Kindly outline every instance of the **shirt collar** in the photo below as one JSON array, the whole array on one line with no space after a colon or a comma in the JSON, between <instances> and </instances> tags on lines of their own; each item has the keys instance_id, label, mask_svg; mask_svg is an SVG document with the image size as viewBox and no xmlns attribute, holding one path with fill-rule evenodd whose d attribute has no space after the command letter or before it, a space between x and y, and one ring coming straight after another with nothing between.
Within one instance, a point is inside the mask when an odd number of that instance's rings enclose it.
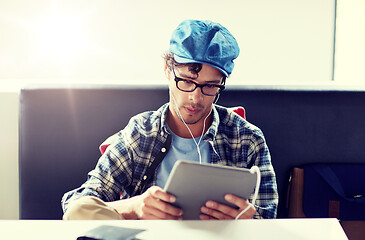
<instances>
[{"instance_id":1,"label":"shirt collar","mask_svg":"<svg viewBox=\"0 0 365 240\"><path fill-rule=\"evenodd\" d=\"M168 126L166 121L169 109L169 103L167 103L163 105L160 110L161 110L161 132L168 133L169 133Z\"/></svg>"},{"instance_id":2,"label":"shirt collar","mask_svg":"<svg viewBox=\"0 0 365 240\"><path fill-rule=\"evenodd\" d=\"M210 141L212 141L216 136L218 131L218 127L220 122L218 111L217 111L215 106L213 103L212 110L213 118L211 126L209 128L203 138L203 140Z\"/></svg>"}]
</instances>

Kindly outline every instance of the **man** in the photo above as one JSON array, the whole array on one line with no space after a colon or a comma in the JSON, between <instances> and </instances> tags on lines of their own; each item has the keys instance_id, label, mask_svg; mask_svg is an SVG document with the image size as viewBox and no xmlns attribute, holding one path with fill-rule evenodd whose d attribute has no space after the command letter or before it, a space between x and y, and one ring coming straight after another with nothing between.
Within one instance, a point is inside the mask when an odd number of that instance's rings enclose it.
<instances>
[{"instance_id":1,"label":"man","mask_svg":"<svg viewBox=\"0 0 365 240\"><path fill-rule=\"evenodd\" d=\"M233 219L244 209L249 208L239 218L276 218L278 199L275 176L267 146L262 131L226 108L214 104L224 87L226 79L232 72L234 65L233 60L238 57L239 48L235 39L228 30L219 24L208 21L187 20L182 22L174 32L170 41L170 50L165 56L165 74L169 82L170 101L157 110L140 114L132 118L126 128L120 131L99 161L95 169L89 173L87 181L79 188L65 194L62 200L62 205L65 212L64 219L182 219L183 211L171 205L177 199L162 189L176 160L180 159L240 167L258 166L261 173L261 184L255 207L246 200L230 194L225 195L225 199L238 207L238 209L209 200L201 209L200 219Z\"/></svg>"}]
</instances>

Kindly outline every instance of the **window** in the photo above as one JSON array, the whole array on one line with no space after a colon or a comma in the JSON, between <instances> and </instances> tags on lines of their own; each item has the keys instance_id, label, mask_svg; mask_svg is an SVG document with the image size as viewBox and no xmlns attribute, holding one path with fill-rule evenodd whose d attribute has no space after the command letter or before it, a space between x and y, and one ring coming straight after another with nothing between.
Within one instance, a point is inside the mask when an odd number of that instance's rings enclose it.
<instances>
[{"instance_id":1,"label":"window","mask_svg":"<svg viewBox=\"0 0 365 240\"><path fill-rule=\"evenodd\" d=\"M335 63L334 79L337 82L348 84L348 83L361 84L365 84L365 30L365 1L361 0L338 0L337 9L336 34Z\"/></svg>"}]
</instances>

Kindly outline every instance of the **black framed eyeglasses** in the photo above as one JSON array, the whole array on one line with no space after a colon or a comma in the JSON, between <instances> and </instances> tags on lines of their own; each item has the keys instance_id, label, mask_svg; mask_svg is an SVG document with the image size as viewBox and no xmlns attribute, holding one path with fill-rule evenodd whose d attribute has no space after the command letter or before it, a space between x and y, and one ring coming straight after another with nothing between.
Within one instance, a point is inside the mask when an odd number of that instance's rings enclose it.
<instances>
[{"instance_id":1,"label":"black framed eyeglasses","mask_svg":"<svg viewBox=\"0 0 365 240\"><path fill-rule=\"evenodd\" d=\"M225 85L209 84L199 84L193 81L182 79L184 78L177 77L173 68L172 68L174 75L174 79L176 83L176 87L180 90L184 92L191 92L195 91L195 89L199 87L201 90L202 94L209 96L215 96L219 94L225 89Z\"/></svg>"}]
</instances>

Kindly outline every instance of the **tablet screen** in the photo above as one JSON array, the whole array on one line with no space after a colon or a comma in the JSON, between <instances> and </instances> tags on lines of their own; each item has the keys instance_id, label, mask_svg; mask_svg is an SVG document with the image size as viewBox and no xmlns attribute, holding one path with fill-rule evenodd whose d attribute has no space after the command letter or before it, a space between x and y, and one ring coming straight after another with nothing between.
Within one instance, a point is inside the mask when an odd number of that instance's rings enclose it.
<instances>
[{"instance_id":1,"label":"tablet screen","mask_svg":"<svg viewBox=\"0 0 365 240\"><path fill-rule=\"evenodd\" d=\"M199 209L209 200L213 200L217 202L237 208L235 205L231 204L224 199L225 194L230 193L239 197L246 199L254 192L256 181L256 173L251 173L248 169L223 166L211 164L202 164L194 162L178 160L175 164L169 176L164 189L168 192L176 196L176 201L175 205L183 210L183 219L188 220L193 220L200 219L201 210Z\"/></svg>"}]
</instances>

